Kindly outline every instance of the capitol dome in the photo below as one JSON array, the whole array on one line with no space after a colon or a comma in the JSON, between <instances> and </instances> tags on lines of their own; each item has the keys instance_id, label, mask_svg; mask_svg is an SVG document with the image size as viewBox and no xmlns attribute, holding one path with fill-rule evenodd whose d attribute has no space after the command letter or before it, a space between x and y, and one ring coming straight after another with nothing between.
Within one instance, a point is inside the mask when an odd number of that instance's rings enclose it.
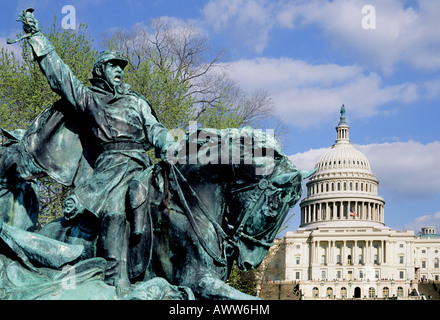
<instances>
[{"instance_id":1,"label":"capitol dome","mask_svg":"<svg viewBox=\"0 0 440 320\"><path fill-rule=\"evenodd\" d=\"M321 174L327 172L333 171L339 169L348 169L352 171L368 173L372 174L370 164L368 160L364 154L358 150L354 148L353 144L346 144L339 142L335 144L334 143L333 147L322 155L316 165L317 173Z\"/></svg>"},{"instance_id":2,"label":"capitol dome","mask_svg":"<svg viewBox=\"0 0 440 320\"><path fill-rule=\"evenodd\" d=\"M346 226L370 226L384 228L384 206L385 202L382 197L378 196L378 181L372 171L367 157L350 143L349 136L349 127L345 118L345 106L343 105L340 112L341 114L339 123L336 129L336 140L333 146L321 156L315 167L316 171L311 177L307 185L307 197L301 201L301 223L300 228L311 229L329 225Z\"/></svg>"}]
</instances>

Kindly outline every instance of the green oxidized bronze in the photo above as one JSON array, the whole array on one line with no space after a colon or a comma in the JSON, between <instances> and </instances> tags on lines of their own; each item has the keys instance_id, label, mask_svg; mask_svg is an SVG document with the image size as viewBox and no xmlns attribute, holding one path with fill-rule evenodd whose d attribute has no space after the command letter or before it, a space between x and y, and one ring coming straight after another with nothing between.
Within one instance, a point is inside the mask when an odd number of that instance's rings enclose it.
<instances>
[{"instance_id":1,"label":"green oxidized bronze","mask_svg":"<svg viewBox=\"0 0 440 320\"><path fill-rule=\"evenodd\" d=\"M187 133L178 143L160 122L149 102L123 82L124 68L128 63L119 52L103 51L96 60L92 73L91 86L83 86L60 58L49 41L40 31L31 8L19 15L26 35L16 40L27 39L33 53L52 89L61 99L44 110L25 131L18 134L6 133L10 142L0 148L0 299L255 299L225 284L234 260L242 271L256 268L264 258L283 222L288 211L300 198L303 179L313 173L298 170L285 156L272 136L249 128L220 130L206 129ZM34 180L47 175L64 185L74 187L74 193L64 201L64 217L50 223L37 233L32 233L38 214L38 193ZM162 160L153 166L145 151L153 148Z\"/></svg>"}]
</instances>

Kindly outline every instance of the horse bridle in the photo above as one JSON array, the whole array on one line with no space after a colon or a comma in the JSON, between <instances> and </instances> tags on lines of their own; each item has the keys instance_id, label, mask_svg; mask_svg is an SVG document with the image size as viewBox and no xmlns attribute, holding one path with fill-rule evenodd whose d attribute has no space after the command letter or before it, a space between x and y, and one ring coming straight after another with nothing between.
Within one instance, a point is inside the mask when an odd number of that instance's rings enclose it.
<instances>
[{"instance_id":1,"label":"horse bridle","mask_svg":"<svg viewBox=\"0 0 440 320\"><path fill-rule=\"evenodd\" d=\"M241 192L252 189L256 187L260 188L260 192L257 198L254 202L252 206L248 206L237 228L232 227L235 231L232 236L229 236L232 242L235 243L241 238L243 238L263 247L269 248L273 245L273 241L269 242L260 239L256 239L263 235L269 230L277 230L277 228L273 228L275 223L275 227L279 225L282 222L280 218L277 219L269 226L263 231L256 235L252 236L244 233L244 228L249 218L253 215L266 199L265 198L267 195L266 190L271 189L276 191L281 189L275 187L271 182L263 178L257 183L253 184L237 189L233 190L234 193ZM279 211L282 212L285 210L286 204L283 204L283 208Z\"/></svg>"},{"instance_id":2,"label":"horse bridle","mask_svg":"<svg viewBox=\"0 0 440 320\"><path fill-rule=\"evenodd\" d=\"M227 265L226 258L234 253L237 247L237 242L242 238L268 249L273 245L273 242L269 242L255 238L267 233L267 231L272 229L273 223L277 227L282 223L282 219L279 218L262 232L253 236L244 233L244 228L251 215L255 213L265 200L265 195L268 188L275 190L279 190L272 183L265 179L261 179L258 183L252 184L239 189L234 190L235 193L255 188L257 185L260 191L257 199L252 206L248 206L240 222L237 227L232 226L231 230L235 230L232 235L228 235L219 224L219 223L212 218L208 211L189 184L186 179L177 167L170 165L170 171L173 181L176 186L178 196L189 221L201 244L207 253L219 264L225 266ZM204 241L193 214L186 200L178 180L177 176L183 181L190 192L190 196L194 197L197 201L199 207L223 240L223 246L225 257L221 257L210 248ZM286 209L287 204L284 202L281 212ZM227 248L233 248L232 252L226 252ZM277 228L272 230L279 230Z\"/></svg>"}]
</instances>

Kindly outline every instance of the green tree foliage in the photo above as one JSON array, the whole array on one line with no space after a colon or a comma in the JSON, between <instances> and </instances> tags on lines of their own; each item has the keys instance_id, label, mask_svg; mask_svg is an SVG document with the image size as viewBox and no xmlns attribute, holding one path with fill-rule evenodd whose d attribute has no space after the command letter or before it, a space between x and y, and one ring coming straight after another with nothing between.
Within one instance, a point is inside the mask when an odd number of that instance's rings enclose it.
<instances>
[{"instance_id":1,"label":"green tree foliage","mask_svg":"<svg viewBox=\"0 0 440 320\"><path fill-rule=\"evenodd\" d=\"M37 63L33 61L33 57L29 47L25 41L20 43L21 49L21 56L13 51L3 47L0 52L0 115L1 127L7 129L26 128L31 122L42 110L46 106L54 102L59 98L50 88L45 77L42 73ZM61 28L57 28L56 18L54 18L52 25L48 30L42 30L52 43L60 57L70 66L74 73L83 83L87 83L97 52L92 47L92 40L87 34L87 25L81 24L75 32L68 31Z\"/></svg>"},{"instance_id":2,"label":"green tree foliage","mask_svg":"<svg viewBox=\"0 0 440 320\"><path fill-rule=\"evenodd\" d=\"M0 52L0 127L7 129L27 128L36 116L47 106L58 100L59 96L51 90L37 63L33 60L33 56L28 44L24 41L20 43L21 55L7 48L2 48ZM71 68L80 81L87 84L97 52L92 46L93 41L87 34L87 26L82 24L73 32L58 27L55 17L51 26L46 30L41 30L50 40L58 54ZM40 212L39 223L43 225L61 215L64 198L69 193L70 188L60 185L48 177L38 180L40 192Z\"/></svg>"},{"instance_id":3,"label":"green tree foliage","mask_svg":"<svg viewBox=\"0 0 440 320\"><path fill-rule=\"evenodd\" d=\"M231 286L240 291L250 295L257 296L256 282L255 271L249 271L245 272L240 270L234 262L232 267L231 272L228 278L227 283Z\"/></svg>"},{"instance_id":4,"label":"green tree foliage","mask_svg":"<svg viewBox=\"0 0 440 320\"><path fill-rule=\"evenodd\" d=\"M24 87L18 84L28 82L28 78L26 75L25 68L23 64L14 52L7 51L6 49L2 48L0 52L0 116L2 128L11 129L26 127L26 123L30 122L32 116L28 113L30 105L17 98L23 96L26 100L27 94Z\"/></svg>"},{"instance_id":5,"label":"green tree foliage","mask_svg":"<svg viewBox=\"0 0 440 320\"><path fill-rule=\"evenodd\" d=\"M185 82L181 82L169 68L160 68L154 63L152 59L146 59L139 63L138 69L134 69L130 64L125 71L125 81L131 85L133 90L139 92L147 98L154 108L161 122L168 128L181 128L186 126L192 119L193 100L192 96L187 95L189 88Z\"/></svg>"},{"instance_id":6,"label":"green tree foliage","mask_svg":"<svg viewBox=\"0 0 440 320\"><path fill-rule=\"evenodd\" d=\"M242 114L239 109L235 107L229 96L225 95L224 97L220 97L215 103L206 107L202 113L200 113L197 120L201 127L210 127L218 129L237 128L243 125L245 118Z\"/></svg>"}]
</instances>

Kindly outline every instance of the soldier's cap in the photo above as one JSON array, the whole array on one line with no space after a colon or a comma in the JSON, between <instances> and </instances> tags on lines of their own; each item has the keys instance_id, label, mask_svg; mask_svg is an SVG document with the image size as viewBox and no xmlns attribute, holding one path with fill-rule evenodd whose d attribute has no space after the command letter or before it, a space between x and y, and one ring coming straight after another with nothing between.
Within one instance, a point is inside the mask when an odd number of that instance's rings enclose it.
<instances>
[{"instance_id":1,"label":"soldier's cap","mask_svg":"<svg viewBox=\"0 0 440 320\"><path fill-rule=\"evenodd\" d=\"M120 65L124 69L128 63L128 59L127 61L120 52L113 50L108 50L100 52L94 63L94 69L98 66L112 60L116 60Z\"/></svg>"}]
</instances>

